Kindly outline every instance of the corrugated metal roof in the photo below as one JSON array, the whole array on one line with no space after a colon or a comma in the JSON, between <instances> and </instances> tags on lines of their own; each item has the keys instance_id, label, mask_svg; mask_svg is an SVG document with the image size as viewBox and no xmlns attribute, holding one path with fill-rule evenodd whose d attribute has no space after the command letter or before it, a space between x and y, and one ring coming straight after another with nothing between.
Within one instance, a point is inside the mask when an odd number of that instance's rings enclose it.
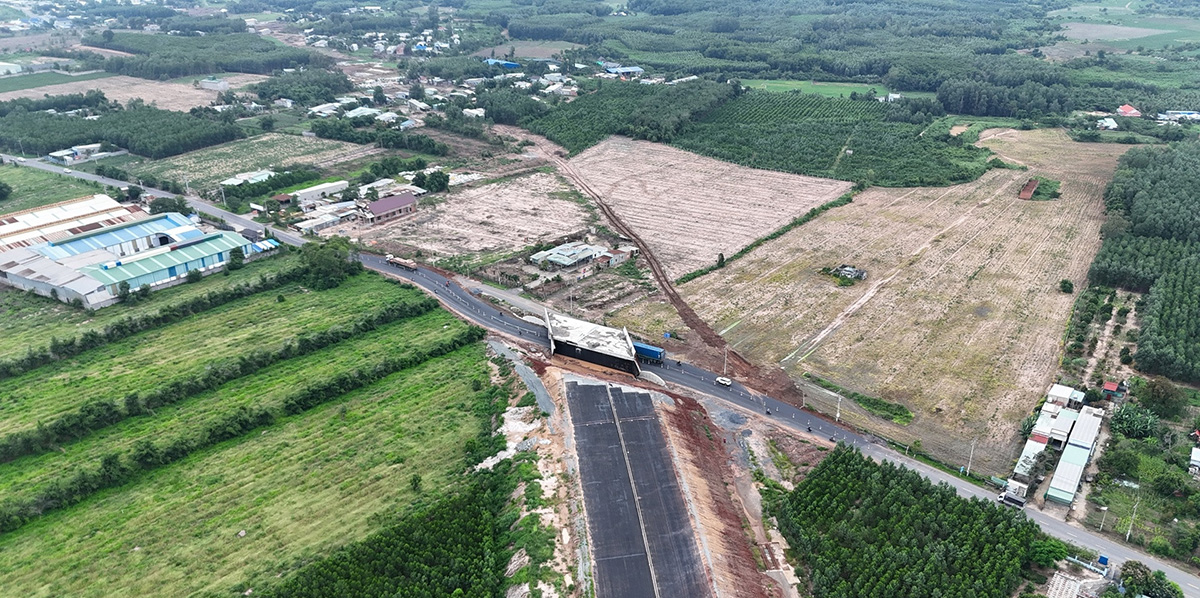
<instances>
[{"instance_id":1,"label":"corrugated metal roof","mask_svg":"<svg viewBox=\"0 0 1200 598\"><path fill-rule=\"evenodd\" d=\"M1074 495L1083 476L1084 470L1091 452L1076 446L1067 446L1064 451L1050 484L1050 490L1047 494L1048 499L1056 490L1055 498L1069 503L1073 499Z\"/></svg>"},{"instance_id":2,"label":"corrugated metal roof","mask_svg":"<svg viewBox=\"0 0 1200 598\"><path fill-rule=\"evenodd\" d=\"M172 251L151 254L138 260L136 255L134 261L121 263L122 265L105 269L99 264L85 267L80 270L107 285L115 284L200 259L210 257L237 247L243 247L250 244L248 240L235 233L221 231L209 235L204 241Z\"/></svg>"},{"instance_id":3,"label":"corrugated metal roof","mask_svg":"<svg viewBox=\"0 0 1200 598\"><path fill-rule=\"evenodd\" d=\"M1047 447L1046 443L1037 441L1036 439L1030 438L1026 443L1022 452L1014 469L1014 473L1026 476L1030 474L1033 465L1037 455L1044 451Z\"/></svg>"},{"instance_id":4,"label":"corrugated metal roof","mask_svg":"<svg viewBox=\"0 0 1200 598\"><path fill-rule=\"evenodd\" d=\"M1085 449L1090 452L1098 436L1102 420L1103 411L1092 407L1084 407L1072 432L1068 444Z\"/></svg>"},{"instance_id":5,"label":"corrugated metal roof","mask_svg":"<svg viewBox=\"0 0 1200 598\"><path fill-rule=\"evenodd\" d=\"M198 238L202 234L186 216L174 212L155 215L143 220L121 224L72 236L62 240L53 242L48 246L38 249L41 253L52 258L63 258L73 255L115 246L161 233L169 236L176 242Z\"/></svg>"}]
</instances>

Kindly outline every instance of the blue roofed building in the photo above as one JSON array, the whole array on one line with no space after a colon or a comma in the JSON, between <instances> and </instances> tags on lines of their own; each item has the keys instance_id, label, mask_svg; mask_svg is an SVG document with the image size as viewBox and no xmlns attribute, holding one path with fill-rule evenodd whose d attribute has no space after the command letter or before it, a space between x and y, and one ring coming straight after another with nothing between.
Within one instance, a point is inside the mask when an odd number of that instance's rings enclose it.
<instances>
[{"instance_id":1,"label":"blue roofed building","mask_svg":"<svg viewBox=\"0 0 1200 598\"><path fill-rule=\"evenodd\" d=\"M490 58L485 60L485 63L489 65L503 67L501 68L512 69L519 68L520 64L516 62L498 59Z\"/></svg>"},{"instance_id":2,"label":"blue roofed building","mask_svg":"<svg viewBox=\"0 0 1200 598\"><path fill-rule=\"evenodd\" d=\"M76 209L71 202L55 204L54 208L18 214L11 218L13 244L0 244L0 283L67 302L77 301L84 307L95 309L116 303L122 282L134 290L144 285L155 288L183 282L190 271L199 271L204 274L223 270L234 248L240 248L247 260L277 248L280 244L272 239L254 243L235 233L226 231L204 232L189 217L176 213L149 215L134 209L118 218L110 218L80 226L80 210L107 210L102 215L112 214L110 206L91 197L76 201L83 207Z\"/></svg>"}]
</instances>

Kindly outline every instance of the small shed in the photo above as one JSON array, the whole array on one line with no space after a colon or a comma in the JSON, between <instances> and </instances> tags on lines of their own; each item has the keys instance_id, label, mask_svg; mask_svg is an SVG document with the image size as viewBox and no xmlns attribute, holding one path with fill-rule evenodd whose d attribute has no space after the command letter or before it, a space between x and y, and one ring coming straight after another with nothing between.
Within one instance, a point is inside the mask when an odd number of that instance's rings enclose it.
<instances>
[{"instance_id":1,"label":"small shed","mask_svg":"<svg viewBox=\"0 0 1200 598\"><path fill-rule=\"evenodd\" d=\"M1039 179L1033 178L1026 183L1020 192L1018 197L1022 200L1031 200L1040 183Z\"/></svg>"}]
</instances>

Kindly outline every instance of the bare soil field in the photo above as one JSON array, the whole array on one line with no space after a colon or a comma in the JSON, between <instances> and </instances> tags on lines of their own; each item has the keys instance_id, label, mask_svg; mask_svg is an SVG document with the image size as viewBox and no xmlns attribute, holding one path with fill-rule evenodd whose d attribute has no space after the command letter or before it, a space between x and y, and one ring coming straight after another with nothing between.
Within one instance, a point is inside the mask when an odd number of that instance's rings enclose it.
<instances>
[{"instance_id":1,"label":"bare soil field","mask_svg":"<svg viewBox=\"0 0 1200 598\"><path fill-rule=\"evenodd\" d=\"M506 253L586 229L594 217L584 205L579 202L570 186L554 174L539 172L530 175L454 191L434 206L421 205L414 216L376 227L347 227L345 234L359 237L362 242L390 247L394 245L419 249L424 253L444 256L483 252Z\"/></svg>"},{"instance_id":2,"label":"bare soil field","mask_svg":"<svg viewBox=\"0 0 1200 598\"><path fill-rule=\"evenodd\" d=\"M697 155L665 145L613 136L572 159L570 163L586 181L649 246L673 278L715 263L720 252L729 256L812 208L836 198L850 189L849 182L753 169Z\"/></svg>"},{"instance_id":3,"label":"bare soil field","mask_svg":"<svg viewBox=\"0 0 1200 598\"><path fill-rule=\"evenodd\" d=\"M945 188L875 189L764 246L726 268L681 286L681 294L736 350L758 364L780 364L794 380L808 371L852 390L906 404L917 417L906 427L866 415L849 401L842 402L842 418L906 443L921 438L926 450L950 463L965 462L971 438L979 438L974 462L980 470L999 474L1008 469L1018 437L1015 425L1036 402L1056 371L1061 338L1074 298L1058 291L1058 281L1066 277L1081 286L1100 242L1098 232L1103 219L1102 194L1124 146L1073 143L1059 130L986 131L981 143L1009 161L1029 165L1030 171L995 170L973 183ZM1063 181L1061 199L1049 202L1019 201L1018 189L1034 174ZM818 269L845 263L868 270L869 279L842 288ZM836 397L805 388L810 404L832 414ZM672 318L658 310L641 307L642 313L670 326Z\"/></svg>"},{"instance_id":4,"label":"bare soil field","mask_svg":"<svg viewBox=\"0 0 1200 598\"><path fill-rule=\"evenodd\" d=\"M1082 23L1065 23L1064 35L1070 39L1085 40L1126 40L1163 34L1164 30L1157 29L1104 24Z\"/></svg>"},{"instance_id":5,"label":"bare soil field","mask_svg":"<svg viewBox=\"0 0 1200 598\"><path fill-rule=\"evenodd\" d=\"M108 99L124 103L131 99L139 98L162 109L185 111L197 106L207 106L218 96L216 91L198 89L188 85L160 82L125 76L116 76L107 78L51 85L11 92L0 93L0 102L20 98L40 98L44 95L59 95L81 93L94 89L102 91Z\"/></svg>"}]
</instances>

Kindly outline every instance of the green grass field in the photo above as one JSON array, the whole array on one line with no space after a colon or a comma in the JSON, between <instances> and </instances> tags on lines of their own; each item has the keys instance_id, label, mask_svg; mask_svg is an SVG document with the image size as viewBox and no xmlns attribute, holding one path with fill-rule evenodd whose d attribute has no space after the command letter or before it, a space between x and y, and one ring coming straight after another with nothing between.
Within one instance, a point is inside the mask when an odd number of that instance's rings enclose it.
<instances>
[{"instance_id":1,"label":"green grass field","mask_svg":"<svg viewBox=\"0 0 1200 598\"><path fill-rule=\"evenodd\" d=\"M115 73L99 72L78 75L74 76L51 72L38 73L0 78L0 93L31 89L51 85L86 81L115 76Z\"/></svg>"},{"instance_id":2,"label":"green grass field","mask_svg":"<svg viewBox=\"0 0 1200 598\"><path fill-rule=\"evenodd\" d=\"M441 309L412 319L400 321L310 354L285 361L186 400L156 409L152 417L133 417L63 446L63 450L22 458L0 467L0 496L16 496L41 486L51 480L69 476L74 469L94 467L105 454L113 452L127 453L138 439L151 438L160 443L167 443L176 438L189 436L242 407L258 407L280 405L286 396L309 380L321 379L378 362L381 357L404 346L423 346L461 333L467 325Z\"/></svg>"},{"instance_id":3,"label":"green grass field","mask_svg":"<svg viewBox=\"0 0 1200 598\"><path fill-rule=\"evenodd\" d=\"M175 323L88 351L74 358L49 365L0 382L0 435L29 428L97 398L122 399L128 392L155 389L174 379L203 371L207 366L258 350L276 348L299 334L324 330L338 324L350 322L397 300L414 296L417 291L405 289L374 274L353 277L335 289L315 293L295 284L241 299ZM287 298L282 304L276 302L278 294Z\"/></svg>"},{"instance_id":4,"label":"green grass field","mask_svg":"<svg viewBox=\"0 0 1200 598\"><path fill-rule=\"evenodd\" d=\"M452 472L462 464L464 443L479 433L480 420L468 408L471 381L487 379L482 345L475 344L402 372L325 405L193 455L183 461L145 474L130 485L102 493L75 507L53 513L0 538L0 575L7 593L29 596L235 595L274 581L303 562L327 554L338 546L361 539L406 508L418 497L409 484L410 475L421 475L423 496L438 495L458 480Z\"/></svg>"},{"instance_id":5,"label":"green grass field","mask_svg":"<svg viewBox=\"0 0 1200 598\"><path fill-rule=\"evenodd\" d=\"M156 176L181 181L188 176L193 188L210 188L218 182L238 173L276 166L299 163L322 164L356 152L361 152L361 146L339 141L274 133L235 141L157 161L145 161L137 165L128 165L128 171L136 175L151 174Z\"/></svg>"},{"instance_id":6,"label":"green grass field","mask_svg":"<svg viewBox=\"0 0 1200 598\"><path fill-rule=\"evenodd\" d=\"M153 292L149 299L133 305L120 304L92 312L72 307L57 301L0 286L0 360L24 353L29 349L47 345L51 337L66 338L76 336L87 330L100 330L109 324L127 317L155 312L165 306L190 299L216 289L221 289L256 280L261 275L270 275L281 270L295 266L299 261L296 257L285 253L275 257L256 260L247 264L243 269L232 272L230 276L217 275L204 277L201 282L181 285Z\"/></svg>"},{"instance_id":7,"label":"green grass field","mask_svg":"<svg viewBox=\"0 0 1200 598\"><path fill-rule=\"evenodd\" d=\"M874 88L876 96L886 95L890 91L881 84L863 84L820 82L789 80L743 80L742 84L752 88L775 92L784 92L796 90L805 93L814 93L830 97L849 97L850 93L855 92L863 94Z\"/></svg>"},{"instance_id":8,"label":"green grass field","mask_svg":"<svg viewBox=\"0 0 1200 598\"><path fill-rule=\"evenodd\" d=\"M13 190L9 198L0 202L0 214L16 212L103 192L103 188L91 185L74 178L48 172L25 166L5 165L0 167L0 181L9 184Z\"/></svg>"}]
</instances>

